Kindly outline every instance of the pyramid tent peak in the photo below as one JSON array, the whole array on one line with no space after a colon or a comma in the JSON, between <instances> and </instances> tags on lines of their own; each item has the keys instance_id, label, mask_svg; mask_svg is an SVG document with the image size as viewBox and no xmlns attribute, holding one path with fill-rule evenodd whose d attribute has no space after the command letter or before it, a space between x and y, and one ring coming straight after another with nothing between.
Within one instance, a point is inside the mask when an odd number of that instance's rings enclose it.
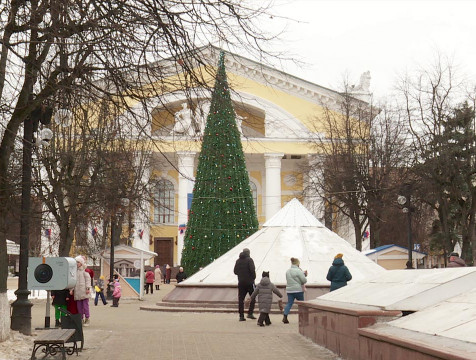
<instances>
[{"instance_id":1,"label":"pyramid tent peak","mask_svg":"<svg viewBox=\"0 0 476 360\"><path fill-rule=\"evenodd\" d=\"M324 227L324 225L301 204L298 199L294 198L290 201L279 211L270 219L263 224L263 227L291 227L295 226L300 227Z\"/></svg>"}]
</instances>

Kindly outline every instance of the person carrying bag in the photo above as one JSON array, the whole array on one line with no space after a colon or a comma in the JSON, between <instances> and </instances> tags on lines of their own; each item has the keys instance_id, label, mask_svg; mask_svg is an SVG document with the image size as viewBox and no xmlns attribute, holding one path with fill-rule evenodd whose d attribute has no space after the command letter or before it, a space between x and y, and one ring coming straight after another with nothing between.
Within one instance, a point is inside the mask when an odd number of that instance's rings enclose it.
<instances>
[{"instance_id":1,"label":"person carrying bag","mask_svg":"<svg viewBox=\"0 0 476 360\"><path fill-rule=\"evenodd\" d=\"M106 301L104 293L105 282L105 278L102 274L99 279L96 282L95 289L96 293L94 303L95 306L99 305L98 304L98 299L100 296L103 303L103 305L107 305L107 301Z\"/></svg>"}]
</instances>

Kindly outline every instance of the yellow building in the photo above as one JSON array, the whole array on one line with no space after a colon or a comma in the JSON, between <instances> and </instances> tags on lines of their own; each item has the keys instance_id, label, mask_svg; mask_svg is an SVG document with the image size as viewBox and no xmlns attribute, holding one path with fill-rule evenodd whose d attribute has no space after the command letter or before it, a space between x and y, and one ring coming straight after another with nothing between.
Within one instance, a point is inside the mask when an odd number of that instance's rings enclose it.
<instances>
[{"instance_id":1,"label":"yellow building","mask_svg":"<svg viewBox=\"0 0 476 360\"><path fill-rule=\"evenodd\" d=\"M340 96L338 92L325 88L232 53L225 53L225 64L238 124L242 135L242 143L258 218L260 225L269 219L291 199L297 197L322 220L322 215L315 212L316 206L300 196L307 180L303 170L310 160L314 151L308 142L311 137L320 135L316 130L316 119L324 108L336 109ZM145 127L152 139L156 141L153 162L148 177L156 184L154 192L155 199L150 211L149 219L138 219L136 225L133 246L158 253L153 264L180 264L190 198L201 145L201 136L204 126L211 96L202 95L190 101L183 92L178 91L161 97L160 101L152 98L132 108L133 112L142 113L147 112L152 120ZM220 49L210 46L201 50L208 64L217 64ZM368 75L357 89L361 92L355 96L364 99L368 94Z\"/></svg>"},{"instance_id":2,"label":"yellow building","mask_svg":"<svg viewBox=\"0 0 476 360\"><path fill-rule=\"evenodd\" d=\"M388 270L394 270L403 269L407 268L408 254L408 249L404 247L393 244L385 245L369 250L363 252L373 261L384 268ZM423 263L425 258L426 258L427 254L422 252L413 250L412 253L412 267L415 269L424 267Z\"/></svg>"}]
</instances>

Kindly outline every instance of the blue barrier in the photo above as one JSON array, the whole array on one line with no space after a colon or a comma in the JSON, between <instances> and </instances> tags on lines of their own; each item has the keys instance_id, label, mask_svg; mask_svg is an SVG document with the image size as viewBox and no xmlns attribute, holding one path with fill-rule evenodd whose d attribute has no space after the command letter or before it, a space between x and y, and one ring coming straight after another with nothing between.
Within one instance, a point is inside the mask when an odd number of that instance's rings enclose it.
<instances>
[{"instance_id":1,"label":"blue barrier","mask_svg":"<svg viewBox=\"0 0 476 360\"><path fill-rule=\"evenodd\" d=\"M140 294L140 278L138 277L127 277L125 278L124 278L133 288L136 292Z\"/></svg>"}]
</instances>

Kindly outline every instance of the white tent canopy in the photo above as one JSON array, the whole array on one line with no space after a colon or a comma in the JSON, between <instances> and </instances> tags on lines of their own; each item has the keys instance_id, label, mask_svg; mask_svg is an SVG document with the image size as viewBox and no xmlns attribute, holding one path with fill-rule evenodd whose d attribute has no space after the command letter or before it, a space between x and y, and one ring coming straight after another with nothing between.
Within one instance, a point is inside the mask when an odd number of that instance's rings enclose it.
<instances>
[{"instance_id":1,"label":"white tent canopy","mask_svg":"<svg viewBox=\"0 0 476 360\"><path fill-rule=\"evenodd\" d=\"M402 318L387 323L388 326L410 330L428 334L433 336L435 335L473 343L476 343L476 288L440 302L423 310Z\"/></svg>"},{"instance_id":2,"label":"white tent canopy","mask_svg":"<svg viewBox=\"0 0 476 360\"><path fill-rule=\"evenodd\" d=\"M334 304L338 302L369 306L375 306L385 310L418 311L456 295L461 294L476 287L476 269L472 267L461 267L457 268L426 269L410 270L392 270L379 274L356 287L346 287L324 295L313 301L321 303L326 300Z\"/></svg>"},{"instance_id":3,"label":"white tent canopy","mask_svg":"<svg viewBox=\"0 0 476 360\"><path fill-rule=\"evenodd\" d=\"M349 243L327 228L314 217L297 199L293 199L269 220L264 224L262 229L249 237L207 266L186 280L183 284L190 285L236 285L237 278L233 271L235 262L244 248L248 248L255 263L258 282L261 277L261 271L270 271L271 281L278 285L286 285L285 272L291 266L290 258L295 257L300 259L302 270L308 270L308 285L329 286L326 276L334 257L338 253L344 254L343 258L353 277L353 281L360 281L373 276L380 272L387 271L352 247Z\"/></svg>"}]
</instances>

